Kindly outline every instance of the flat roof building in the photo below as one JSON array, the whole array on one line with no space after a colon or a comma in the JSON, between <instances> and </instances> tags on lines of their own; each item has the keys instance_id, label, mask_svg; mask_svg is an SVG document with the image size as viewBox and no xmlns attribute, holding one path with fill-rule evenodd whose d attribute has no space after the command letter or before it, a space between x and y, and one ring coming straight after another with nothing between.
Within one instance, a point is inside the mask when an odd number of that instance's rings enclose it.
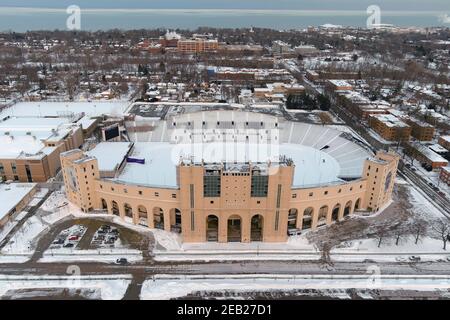
<instances>
[{"instance_id":1,"label":"flat roof building","mask_svg":"<svg viewBox=\"0 0 450 320\"><path fill-rule=\"evenodd\" d=\"M0 176L3 181L11 180L25 182L44 182L56 175L60 167L59 153L79 147L83 144L83 133L81 127L63 118L48 118L28 117L16 118L6 117L0 124L0 144L2 147L0 151Z\"/></svg>"},{"instance_id":2,"label":"flat roof building","mask_svg":"<svg viewBox=\"0 0 450 320\"><path fill-rule=\"evenodd\" d=\"M388 141L409 141L411 132L411 127L396 117L390 114L382 114L378 115L369 115L369 126L375 131L384 139Z\"/></svg>"},{"instance_id":3,"label":"flat roof building","mask_svg":"<svg viewBox=\"0 0 450 320\"><path fill-rule=\"evenodd\" d=\"M0 227L4 226L5 224L13 218L16 213L21 211L28 203L36 192L37 184L33 183L0 183Z\"/></svg>"}]
</instances>

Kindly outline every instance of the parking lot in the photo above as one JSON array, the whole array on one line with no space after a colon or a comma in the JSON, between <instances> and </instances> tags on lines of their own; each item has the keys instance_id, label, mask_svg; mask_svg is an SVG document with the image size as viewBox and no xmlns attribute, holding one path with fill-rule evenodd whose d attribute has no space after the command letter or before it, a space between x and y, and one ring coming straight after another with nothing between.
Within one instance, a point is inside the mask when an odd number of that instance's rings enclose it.
<instances>
[{"instance_id":1,"label":"parking lot","mask_svg":"<svg viewBox=\"0 0 450 320\"><path fill-rule=\"evenodd\" d=\"M113 227L107 224L104 224L96 231L92 239L91 244L91 248L118 248L123 246L120 239L120 231L115 227Z\"/></svg>"},{"instance_id":2,"label":"parking lot","mask_svg":"<svg viewBox=\"0 0 450 320\"><path fill-rule=\"evenodd\" d=\"M70 248L76 249L87 230L87 227L80 225L74 225L69 228L62 230L52 243L49 248L51 249Z\"/></svg>"},{"instance_id":3,"label":"parking lot","mask_svg":"<svg viewBox=\"0 0 450 320\"><path fill-rule=\"evenodd\" d=\"M32 261L37 261L43 257L44 252L50 250L55 254L63 249L73 249L82 251L91 250L119 250L136 249L142 252L144 260L150 258L150 254L154 241L153 235L149 232L138 232L121 225L115 223L108 217L104 218L77 218L64 221L55 225L45 234L38 240L37 249L31 260Z\"/></svg>"}]
</instances>

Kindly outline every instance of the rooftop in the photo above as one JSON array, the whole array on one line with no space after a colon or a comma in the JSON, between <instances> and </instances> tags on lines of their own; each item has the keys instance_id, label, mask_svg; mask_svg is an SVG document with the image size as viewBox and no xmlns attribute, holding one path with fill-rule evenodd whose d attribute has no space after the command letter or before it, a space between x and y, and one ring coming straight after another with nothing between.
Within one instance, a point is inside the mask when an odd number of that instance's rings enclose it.
<instances>
[{"instance_id":1,"label":"rooftop","mask_svg":"<svg viewBox=\"0 0 450 320\"><path fill-rule=\"evenodd\" d=\"M0 203L2 204L0 207L0 219L2 219L14 208L22 201L22 199L30 193L36 185L35 183L13 183L9 184L1 183L0 186Z\"/></svg>"},{"instance_id":2,"label":"rooftop","mask_svg":"<svg viewBox=\"0 0 450 320\"><path fill-rule=\"evenodd\" d=\"M391 114L379 114L377 115L371 115L371 117L375 118L384 123L386 126L391 127L408 127L408 125L393 115Z\"/></svg>"},{"instance_id":3,"label":"rooftop","mask_svg":"<svg viewBox=\"0 0 450 320\"><path fill-rule=\"evenodd\" d=\"M50 147L45 147L44 141L48 141L57 142L64 138L71 130L75 125L71 123L65 118L45 118L37 117L11 118L7 117L5 120L0 122L0 144L3 148L0 148L0 158L16 158L20 156L28 156L40 157L54 150Z\"/></svg>"},{"instance_id":4,"label":"rooftop","mask_svg":"<svg viewBox=\"0 0 450 320\"><path fill-rule=\"evenodd\" d=\"M93 116L99 116L103 114L116 115L122 115L130 103L126 101L106 101L84 102L52 102L40 101L38 102L22 102L14 105L8 108L3 109L0 113L0 117L3 118L7 116L22 117L62 117L64 116L72 119L75 115L82 114Z\"/></svg>"},{"instance_id":5,"label":"rooftop","mask_svg":"<svg viewBox=\"0 0 450 320\"><path fill-rule=\"evenodd\" d=\"M133 145L133 143L127 142L103 142L98 144L95 148L87 152L87 156L94 157L98 160L99 171L114 171L118 169L120 165L126 157Z\"/></svg>"}]
</instances>

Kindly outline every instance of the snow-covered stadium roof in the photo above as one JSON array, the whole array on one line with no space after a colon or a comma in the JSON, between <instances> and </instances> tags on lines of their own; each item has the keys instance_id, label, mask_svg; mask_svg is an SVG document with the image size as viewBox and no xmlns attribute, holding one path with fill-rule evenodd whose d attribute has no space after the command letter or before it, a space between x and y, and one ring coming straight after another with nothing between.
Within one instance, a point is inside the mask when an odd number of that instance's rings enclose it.
<instances>
[{"instance_id":1,"label":"snow-covered stadium roof","mask_svg":"<svg viewBox=\"0 0 450 320\"><path fill-rule=\"evenodd\" d=\"M129 157L145 159L145 164L127 163L122 172L117 175L116 179L125 183L158 187L177 188L176 167L182 160L197 163L222 163L266 162L276 163L282 155L292 160L295 165L293 188L309 187L342 182L345 179L356 179L361 177L365 160L372 156L371 152L355 142L346 139L341 131L324 126L288 121L268 114L239 111L220 110L183 114L160 121L153 119L141 119L132 126L150 129L146 130L133 130L129 127L129 138L136 143Z\"/></svg>"}]
</instances>

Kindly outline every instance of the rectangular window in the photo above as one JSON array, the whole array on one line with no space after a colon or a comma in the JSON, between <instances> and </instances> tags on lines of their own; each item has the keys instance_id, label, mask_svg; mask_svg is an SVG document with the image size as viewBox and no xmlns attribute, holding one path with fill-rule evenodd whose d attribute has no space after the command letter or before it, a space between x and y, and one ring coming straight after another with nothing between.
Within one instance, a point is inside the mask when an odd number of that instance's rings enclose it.
<instances>
[{"instance_id":1,"label":"rectangular window","mask_svg":"<svg viewBox=\"0 0 450 320\"><path fill-rule=\"evenodd\" d=\"M220 197L221 195L221 180L220 171L215 174L207 172L206 172L203 178L203 191L204 197Z\"/></svg>"},{"instance_id":2,"label":"rectangular window","mask_svg":"<svg viewBox=\"0 0 450 320\"><path fill-rule=\"evenodd\" d=\"M268 181L269 177L266 175L256 175L252 174L251 181L251 197L267 197L268 193Z\"/></svg>"},{"instance_id":3,"label":"rectangular window","mask_svg":"<svg viewBox=\"0 0 450 320\"><path fill-rule=\"evenodd\" d=\"M192 184L190 184L190 204L191 208L194 208L195 203L194 200L194 185Z\"/></svg>"},{"instance_id":4,"label":"rectangular window","mask_svg":"<svg viewBox=\"0 0 450 320\"><path fill-rule=\"evenodd\" d=\"M276 205L278 209L280 208L281 200L281 192L282 186L280 183L278 186L277 197L277 201Z\"/></svg>"},{"instance_id":5,"label":"rectangular window","mask_svg":"<svg viewBox=\"0 0 450 320\"><path fill-rule=\"evenodd\" d=\"M191 231L194 231L195 229L195 218L194 211L191 211Z\"/></svg>"},{"instance_id":6,"label":"rectangular window","mask_svg":"<svg viewBox=\"0 0 450 320\"><path fill-rule=\"evenodd\" d=\"M11 166L13 174L16 174L17 172L17 168L15 163L12 163Z\"/></svg>"},{"instance_id":7,"label":"rectangular window","mask_svg":"<svg viewBox=\"0 0 450 320\"><path fill-rule=\"evenodd\" d=\"M276 210L275 223L275 230L278 230L279 220L279 210Z\"/></svg>"},{"instance_id":8,"label":"rectangular window","mask_svg":"<svg viewBox=\"0 0 450 320\"><path fill-rule=\"evenodd\" d=\"M33 180L30 167L28 166L30 165L25 165L25 166L27 177L28 182L33 182Z\"/></svg>"}]
</instances>

